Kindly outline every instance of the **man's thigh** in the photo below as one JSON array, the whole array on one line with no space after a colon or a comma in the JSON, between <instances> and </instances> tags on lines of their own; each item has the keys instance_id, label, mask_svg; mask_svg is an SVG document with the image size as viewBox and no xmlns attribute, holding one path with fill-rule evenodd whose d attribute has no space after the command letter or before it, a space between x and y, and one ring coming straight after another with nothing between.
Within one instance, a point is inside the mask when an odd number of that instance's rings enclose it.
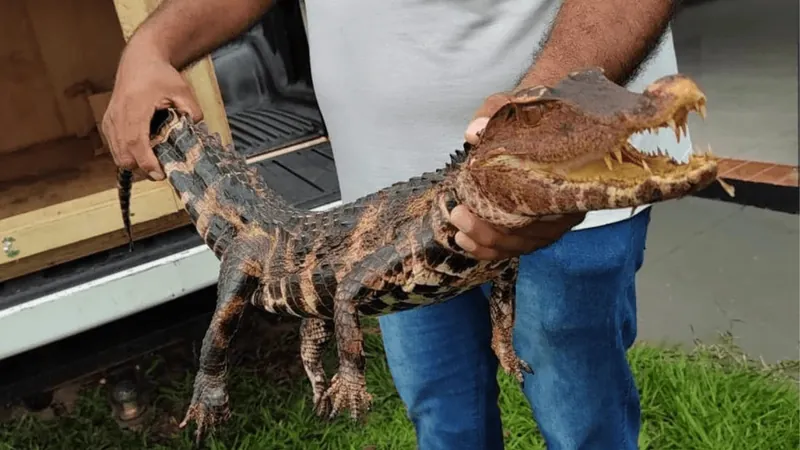
<instances>
[{"instance_id":1,"label":"man's thigh","mask_svg":"<svg viewBox=\"0 0 800 450\"><path fill-rule=\"evenodd\" d=\"M502 431L498 405L497 362L490 348L491 330L487 300L478 288L437 305L392 314L379 318L388 362L397 389L408 409L408 414L416 429L418 446L421 450L434 449L502 449Z\"/></svg>"},{"instance_id":2,"label":"man's thigh","mask_svg":"<svg viewBox=\"0 0 800 450\"><path fill-rule=\"evenodd\" d=\"M515 332L515 346L520 357L530 364L535 373L526 377L524 391L532 405L536 419L552 450L610 448L621 449L636 448L640 418L639 399L626 358L626 352L636 337L636 310L635 275L642 263L649 216L649 209L627 220L599 227L571 232L552 245L522 258L517 289L517 312Z\"/></svg>"}]
</instances>

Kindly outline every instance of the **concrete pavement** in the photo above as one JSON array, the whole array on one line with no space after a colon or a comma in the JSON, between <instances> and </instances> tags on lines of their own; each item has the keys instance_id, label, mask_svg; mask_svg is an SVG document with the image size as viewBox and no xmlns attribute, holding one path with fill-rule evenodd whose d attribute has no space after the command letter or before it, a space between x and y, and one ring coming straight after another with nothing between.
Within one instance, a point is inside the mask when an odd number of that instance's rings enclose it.
<instances>
[{"instance_id":1,"label":"concrete pavement","mask_svg":"<svg viewBox=\"0 0 800 450\"><path fill-rule=\"evenodd\" d=\"M753 356L763 356L765 360L797 359L800 339L800 276L798 216L696 198L690 198L654 206L645 264L638 277L639 309L639 337L646 340L691 343L693 337L714 342L718 331L731 330L742 348ZM673 29L680 70L696 78L709 97L707 122L691 119L690 130L693 143L703 149L709 142L715 153L725 156L797 165L798 159L797 67L798 63L798 0L718 0L687 9L677 17Z\"/></svg>"}]
</instances>

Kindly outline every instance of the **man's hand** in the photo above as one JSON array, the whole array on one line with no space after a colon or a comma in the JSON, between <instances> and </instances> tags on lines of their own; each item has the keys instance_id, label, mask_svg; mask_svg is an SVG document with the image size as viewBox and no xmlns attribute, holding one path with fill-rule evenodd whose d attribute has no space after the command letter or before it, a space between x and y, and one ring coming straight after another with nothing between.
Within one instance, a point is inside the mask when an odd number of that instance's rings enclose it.
<instances>
[{"instance_id":1,"label":"man's hand","mask_svg":"<svg viewBox=\"0 0 800 450\"><path fill-rule=\"evenodd\" d=\"M465 131L465 138L468 143L473 144L477 144L479 135L485 129L490 117L494 115L498 110L510 102L513 95L513 93L500 92L492 95L486 98L484 102L481 106L475 113L472 120Z\"/></svg>"},{"instance_id":2,"label":"man's hand","mask_svg":"<svg viewBox=\"0 0 800 450\"><path fill-rule=\"evenodd\" d=\"M572 228L584 220L585 215L581 214L543 217L542 220L534 222L528 226L514 231L496 227L482 220L470 212L466 205L458 205L453 210L450 216L450 221L459 231L454 238L458 245L477 259L488 260L505 259L526 254L547 246L556 241Z\"/></svg>"},{"instance_id":3,"label":"man's hand","mask_svg":"<svg viewBox=\"0 0 800 450\"><path fill-rule=\"evenodd\" d=\"M119 66L114 89L102 122L102 129L109 142L115 163L119 167L132 170L141 169L151 180L160 180L164 178L164 174L149 144L149 136L150 122L156 110L168 107L173 107L191 116L194 121L202 120L202 111L189 86L178 71L165 59L158 56L156 52L148 52L146 47L141 47L124 54Z\"/></svg>"}]
</instances>

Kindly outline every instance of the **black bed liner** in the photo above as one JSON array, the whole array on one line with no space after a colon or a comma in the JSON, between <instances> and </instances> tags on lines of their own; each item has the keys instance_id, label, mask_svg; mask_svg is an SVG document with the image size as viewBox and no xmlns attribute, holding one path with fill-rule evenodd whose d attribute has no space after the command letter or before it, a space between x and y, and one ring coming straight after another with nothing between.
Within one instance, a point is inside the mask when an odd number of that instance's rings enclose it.
<instances>
[{"instance_id":1,"label":"black bed liner","mask_svg":"<svg viewBox=\"0 0 800 450\"><path fill-rule=\"evenodd\" d=\"M309 139L325 136L320 121L316 120L308 114L304 114L295 107L272 108L267 107L243 111L234 115L230 115L228 119L234 140L235 148L247 157L251 157L284 147L300 143Z\"/></svg>"},{"instance_id":2,"label":"black bed liner","mask_svg":"<svg viewBox=\"0 0 800 450\"><path fill-rule=\"evenodd\" d=\"M249 157L325 135L324 123L316 104L308 70L293 68L293 51L280 29L288 27L286 23L276 22L272 14L265 19L266 25L258 24L238 39L218 50L212 57L236 149L245 156Z\"/></svg>"}]
</instances>

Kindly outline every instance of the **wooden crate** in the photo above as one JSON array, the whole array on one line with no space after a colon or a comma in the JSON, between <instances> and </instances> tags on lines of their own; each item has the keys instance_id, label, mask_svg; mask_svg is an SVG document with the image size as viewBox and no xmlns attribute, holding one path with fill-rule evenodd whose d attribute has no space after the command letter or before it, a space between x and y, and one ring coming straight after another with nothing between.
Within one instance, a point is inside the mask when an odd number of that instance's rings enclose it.
<instances>
[{"instance_id":1,"label":"wooden crate","mask_svg":"<svg viewBox=\"0 0 800 450\"><path fill-rule=\"evenodd\" d=\"M157 0L17 0L0 3L0 67L0 127L0 221L0 282L121 245L126 243L115 186L116 169L99 130L99 120L108 101L121 51L134 30L158 4ZM135 237L139 239L187 224L188 219L168 183L137 180L134 186L131 206ZM210 58L205 58L184 72L200 103L209 128L221 134L224 143L232 140Z\"/></svg>"}]
</instances>

